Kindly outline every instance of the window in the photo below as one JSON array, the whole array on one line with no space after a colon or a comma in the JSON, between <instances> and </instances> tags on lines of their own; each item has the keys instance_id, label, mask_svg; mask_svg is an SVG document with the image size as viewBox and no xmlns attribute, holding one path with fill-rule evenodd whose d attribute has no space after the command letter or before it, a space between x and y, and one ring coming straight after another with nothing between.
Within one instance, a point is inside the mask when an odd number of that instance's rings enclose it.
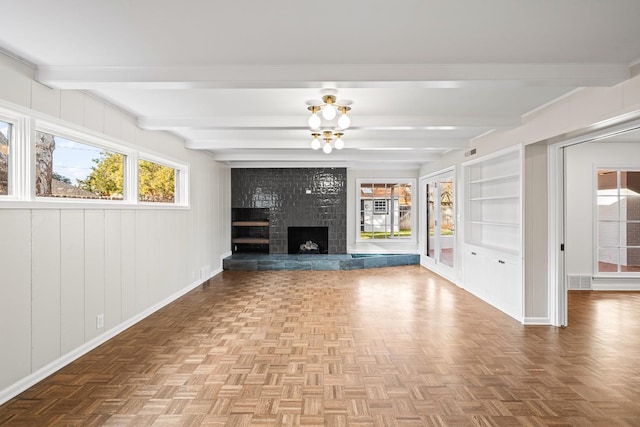
<instances>
[{"instance_id":1,"label":"window","mask_svg":"<svg viewBox=\"0 0 640 427\"><path fill-rule=\"evenodd\" d=\"M387 203L387 199L374 199L373 202L373 213L376 214L387 214L388 212Z\"/></svg>"},{"instance_id":2,"label":"window","mask_svg":"<svg viewBox=\"0 0 640 427\"><path fill-rule=\"evenodd\" d=\"M38 131L36 135L35 154L36 167L35 185L36 189L35 194L39 197L49 197L83 199L120 200L124 198L125 155L87 144L68 139L49 133Z\"/></svg>"},{"instance_id":3,"label":"window","mask_svg":"<svg viewBox=\"0 0 640 427\"><path fill-rule=\"evenodd\" d=\"M598 169L596 173L597 183L596 236L597 242L596 267L597 273L605 274L618 273L640 273L640 171L633 171L614 169Z\"/></svg>"},{"instance_id":4,"label":"window","mask_svg":"<svg viewBox=\"0 0 640 427\"><path fill-rule=\"evenodd\" d=\"M174 203L176 194L176 176L179 172L174 168L148 160L140 159L138 167L139 187L138 196L140 202L151 202Z\"/></svg>"},{"instance_id":5,"label":"window","mask_svg":"<svg viewBox=\"0 0 640 427\"><path fill-rule=\"evenodd\" d=\"M10 154L12 135L12 124L4 121L0 121L0 195L9 195L9 182Z\"/></svg>"},{"instance_id":6,"label":"window","mask_svg":"<svg viewBox=\"0 0 640 427\"><path fill-rule=\"evenodd\" d=\"M142 152L126 143L55 119L44 119L38 114L31 115L25 108L19 111L3 106L0 101L0 208L13 208L24 203L33 203L34 207L50 207L52 203L75 209L79 203L140 206L144 205L143 209L161 207L189 207L189 165L154 153Z\"/></svg>"},{"instance_id":7,"label":"window","mask_svg":"<svg viewBox=\"0 0 640 427\"><path fill-rule=\"evenodd\" d=\"M412 212L412 196L413 180L386 180L382 181L366 180L357 180L359 215L359 231L358 240L363 241L374 239L414 239L413 232L414 224Z\"/></svg>"}]
</instances>

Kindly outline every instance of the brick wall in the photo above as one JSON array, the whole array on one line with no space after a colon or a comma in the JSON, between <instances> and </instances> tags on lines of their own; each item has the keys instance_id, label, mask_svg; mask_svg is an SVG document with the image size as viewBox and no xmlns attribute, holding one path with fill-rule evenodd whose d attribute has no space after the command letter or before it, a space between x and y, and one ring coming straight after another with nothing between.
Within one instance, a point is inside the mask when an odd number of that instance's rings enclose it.
<instances>
[{"instance_id":1,"label":"brick wall","mask_svg":"<svg viewBox=\"0 0 640 427\"><path fill-rule=\"evenodd\" d=\"M269 232L270 253L287 253L287 230L289 226L328 226L328 250L330 254L346 253L346 211L347 207L346 192L346 168L233 168L231 172L231 189L232 207L237 208L243 207L270 208L270 223Z\"/></svg>"}]
</instances>

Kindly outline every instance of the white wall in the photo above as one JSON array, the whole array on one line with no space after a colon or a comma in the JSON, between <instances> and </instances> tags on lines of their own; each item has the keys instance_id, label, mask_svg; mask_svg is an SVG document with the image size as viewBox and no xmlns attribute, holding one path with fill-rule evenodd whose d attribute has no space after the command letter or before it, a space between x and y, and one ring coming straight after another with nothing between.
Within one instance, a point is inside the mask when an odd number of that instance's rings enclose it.
<instances>
[{"instance_id":1,"label":"white wall","mask_svg":"<svg viewBox=\"0 0 640 427\"><path fill-rule=\"evenodd\" d=\"M182 141L171 134L139 130L134 118L109 104L81 92L49 89L33 80L33 69L0 55L0 99L137 146L190 165L190 208L119 208L98 206L69 209L57 203L47 208L20 207L14 201L9 208L0 202L0 326L0 403L97 345L109 337L191 289L221 270L223 257L230 249L230 172L228 167L214 161L206 154L184 149ZM96 328L96 316L104 314L105 327Z\"/></svg>"},{"instance_id":2,"label":"white wall","mask_svg":"<svg viewBox=\"0 0 640 427\"><path fill-rule=\"evenodd\" d=\"M523 117L522 125L517 128L492 132L472 141L469 148L476 148L477 154L472 158L477 158L514 145L540 144L546 146L546 140L581 130L630 113L640 112L640 74L614 87L602 88L586 88L567 95L550 104ZM548 267L540 260L547 259L548 253L544 250L548 232L545 228L547 224L539 222L535 227L536 232L527 234L524 244L525 250L525 319L536 319L541 322L552 318L549 295L550 290L548 280L541 274L531 274L530 269L544 269ZM532 203L528 198L536 198L549 199L548 190L544 181L529 168L529 172L525 169L525 190L524 201L525 205ZM459 152L452 152L442 157L440 161L424 165L420 171L420 177L453 166L460 166L467 159ZM530 155L534 156L527 161L532 165L546 162L546 148ZM459 227L457 247L463 247L464 230ZM525 211L525 230L530 229L531 216L527 216ZM462 176L457 176L458 194L462 194L461 190ZM527 180L533 180L537 184L527 186ZM464 212L464 206L458 206L458 212Z\"/></svg>"},{"instance_id":3,"label":"white wall","mask_svg":"<svg viewBox=\"0 0 640 427\"><path fill-rule=\"evenodd\" d=\"M418 218L420 203L418 180L418 170L411 169L403 170L388 170L384 169L366 170L347 168L347 253L418 253ZM356 179L382 179L386 178L412 178L416 180L412 196L414 223L415 225L414 230L416 238L414 242L405 242L396 240L390 241L362 242L356 242L357 225L356 220L359 214L359 205L357 197L357 188Z\"/></svg>"},{"instance_id":4,"label":"white wall","mask_svg":"<svg viewBox=\"0 0 640 427\"><path fill-rule=\"evenodd\" d=\"M591 276L594 272L594 211L595 203L594 199L595 167L623 167L636 168L640 167L640 140L636 143L616 143L603 141L579 144L565 148L566 172L566 238L565 243L566 249L565 266L567 275L578 275Z\"/></svg>"}]
</instances>

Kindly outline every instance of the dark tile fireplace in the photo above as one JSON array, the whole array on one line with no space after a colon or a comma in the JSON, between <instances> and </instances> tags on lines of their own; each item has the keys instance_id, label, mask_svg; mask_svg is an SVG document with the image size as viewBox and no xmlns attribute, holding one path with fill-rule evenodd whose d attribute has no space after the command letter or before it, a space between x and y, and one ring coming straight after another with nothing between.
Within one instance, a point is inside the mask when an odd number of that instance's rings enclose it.
<instances>
[{"instance_id":1,"label":"dark tile fireplace","mask_svg":"<svg viewBox=\"0 0 640 427\"><path fill-rule=\"evenodd\" d=\"M270 254L290 254L289 227L323 227L328 230L317 240L323 240L321 252L329 254L346 254L346 248L347 177L346 168L231 168L231 208L254 208L267 209L269 213L268 218L268 245L264 245ZM299 245L307 240L297 242L296 254L299 250Z\"/></svg>"},{"instance_id":2,"label":"dark tile fireplace","mask_svg":"<svg viewBox=\"0 0 640 427\"><path fill-rule=\"evenodd\" d=\"M288 254L328 254L328 227L288 227ZM308 242L312 242L311 246L304 246ZM313 244L318 245L317 249Z\"/></svg>"}]
</instances>

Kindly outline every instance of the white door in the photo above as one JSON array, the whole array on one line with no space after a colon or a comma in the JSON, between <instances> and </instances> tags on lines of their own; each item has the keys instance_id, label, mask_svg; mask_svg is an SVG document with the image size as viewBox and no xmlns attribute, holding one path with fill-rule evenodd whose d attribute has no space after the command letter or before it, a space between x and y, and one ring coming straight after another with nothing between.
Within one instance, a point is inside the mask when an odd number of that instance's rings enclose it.
<instances>
[{"instance_id":1,"label":"white door","mask_svg":"<svg viewBox=\"0 0 640 427\"><path fill-rule=\"evenodd\" d=\"M421 180L421 193L426 201L423 205L421 216L423 235L421 242L421 261L424 266L433 270L444 276L454 280L455 272L454 268L455 258L455 199L454 170L425 178Z\"/></svg>"}]
</instances>

